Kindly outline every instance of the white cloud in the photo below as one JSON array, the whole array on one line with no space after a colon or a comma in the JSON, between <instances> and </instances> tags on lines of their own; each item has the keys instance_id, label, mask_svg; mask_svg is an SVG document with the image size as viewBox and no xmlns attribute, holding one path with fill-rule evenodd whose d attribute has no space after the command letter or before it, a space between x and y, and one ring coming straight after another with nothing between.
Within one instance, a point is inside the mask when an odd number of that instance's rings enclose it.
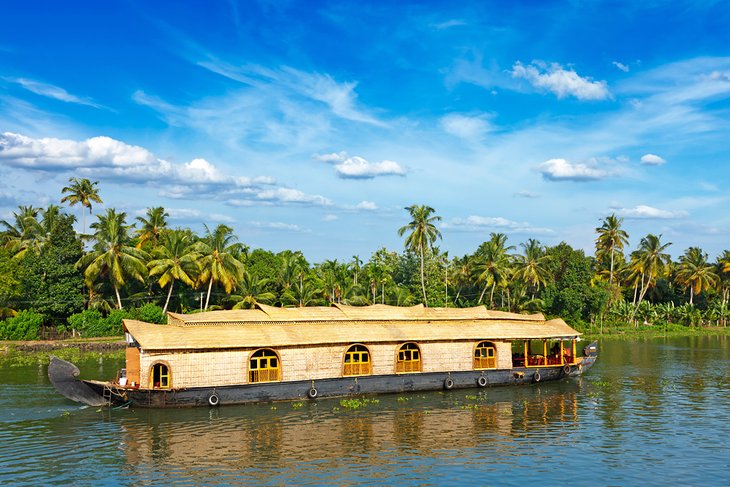
<instances>
[{"instance_id":1,"label":"white cloud","mask_svg":"<svg viewBox=\"0 0 730 487\"><path fill-rule=\"evenodd\" d=\"M177 208L172 208L166 207L165 209L172 220L193 221L207 222L212 221L219 223L233 224L237 221L230 216L214 213L203 212L197 209ZM140 214L144 214L143 210Z\"/></svg>"},{"instance_id":2,"label":"white cloud","mask_svg":"<svg viewBox=\"0 0 730 487\"><path fill-rule=\"evenodd\" d=\"M78 97L69 93L64 89L60 87L38 81L25 78L21 78L3 77L4 80L18 85L26 90L36 94L69 103L79 104L89 106L96 108L102 108L101 106L89 99Z\"/></svg>"},{"instance_id":3,"label":"white cloud","mask_svg":"<svg viewBox=\"0 0 730 487\"><path fill-rule=\"evenodd\" d=\"M433 24L430 26L438 30L443 30L448 29L453 27L457 27L466 25L466 22L460 19L452 19L450 20Z\"/></svg>"},{"instance_id":4,"label":"white cloud","mask_svg":"<svg viewBox=\"0 0 730 487\"><path fill-rule=\"evenodd\" d=\"M535 199L540 197L540 195L536 193L526 190L521 190L514 194L517 196L531 199Z\"/></svg>"},{"instance_id":5,"label":"white cloud","mask_svg":"<svg viewBox=\"0 0 730 487\"><path fill-rule=\"evenodd\" d=\"M373 202L365 200L356 205L355 208L360 210L373 211L377 210L378 208L377 204Z\"/></svg>"},{"instance_id":6,"label":"white cloud","mask_svg":"<svg viewBox=\"0 0 730 487\"><path fill-rule=\"evenodd\" d=\"M609 171L598 168L595 164L573 163L567 161L561 158L551 159L542 163L538 166L538 170L543 176L546 179L554 181L563 180L580 181L588 181L605 179L613 174Z\"/></svg>"},{"instance_id":7,"label":"white cloud","mask_svg":"<svg viewBox=\"0 0 730 487\"><path fill-rule=\"evenodd\" d=\"M320 155L314 155L313 158L317 160L333 164L337 173L338 177L345 179L371 179L380 176L389 176L393 175L404 176L407 171L398 162L387 160L375 163L370 162L363 158L358 156L348 156L346 152L342 152Z\"/></svg>"},{"instance_id":8,"label":"white cloud","mask_svg":"<svg viewBox=\"0 0 730 487\"><path fill-rule=\"evenodd\" d=\"M526 66L518 61L513 65L511 73L514 78L523 78L537 88L548 90L556 95L560 99L571 96L581 100L603 100L611 97L605 81L592 81L588 78L581 77L572 69L566 71L560 64L554 63L548 65L544 63L535 61L531 64Z\"/></svg>"},{"instance_id":9,"label":"white cloud","mask_svg":"<svg viewBox=\"0 0 730 487\"><path fill-rule=\"evenodd\" d=\"M277 230L290 231L301 231L301 227L299 225L280 222L268 222L250 221L249 224L253 227L263 229Z\"/></svg>"},{"instance_id":10,"label":"white cloud","mask_svg":"<svg viewBox=\"0 0 730 487\"><path fill-rule=\"evenodd\" d=\"M630 219L673 219L688 217L688 212L681 210L674 211L664 210L645 205L639 205L633 208L616 208L615 213L622 217Z\"/></svg>"},{"instance_id":11,"label":"white cloud","mask_svg":"<svg viewBox=\"0 0 730 487\"><path fill-rule=\"evenodd\" d=\"M647 165L661 165L666 163L666 160L661 157L657 155L651 154L646 154L641 157L641 163Z\"/></svg>"},{"instance_id":12,"label":"white cloud","mask_svg":"<svg viewBox=\"0 0 730 487\"><path fill-rule=\"evenodd\" d=\"M143 166L163 166L148 150L138 146L132 146L108 137L100 136L81 141L77 141L53 138L34 139L20 134L5 132L0 135L0 159L11 166L28 169L52 170L56 169L94 167L114 167L121 168Z\"/></svg>"},{"instance_id":13,"label":"white cloud","mask_svg":"<svg viewBox=\"0 0 730 487\"><path fill-rule=\"evenodd\" d=\"M174 199L203 199L222 200L233 206L245 206L283 204L297 204L327 206L333 203L323 196L306 194L301 191L284 187L272 187L277 183L269 176L249 177L227 175L212 163L199 157L183 164L176 164L157 158L150 152L142 147L132 146L108 137L96 137L82 141L64 140L52 138L36 139L17 134L7 132L0 135L0 161L10 166L24 169L57 172L69 171L82 176L100 177L143 183L165 181L158 195Z\"/></svg>"},{"instance_id":14,"label":"white cloud","mask_svg":"<svg viewBox=\"0 0 730 487\"><path fill-rule=\"evenodd\" d=\"M345 161L348 157L346 151L339 151L341 152L326 154L315 154L313 157L314 159L322 162L333 163L340 163Z\"/></svg>"},{"instance_id":15,"label":"white cloud","mask_svg":"<svg viewBox=\"0 0 730 487\"><path fill-rule=\"evenodd\" d=\"M340 218L336 215L332 214L327 214L321 219L326 222L330 222L338 220Z\"/></svg>"},{"instance_id":16,"label":"white cloud","mask_svg":"<svg viewBox=\"0 0 730 487\"><path fill-rule=\"evenodd\" d=\"M485 115L474 116L458 114L450 114L441 118L440 123L443 129L448 133L457 137L469 140L476 140L481 138L486 133L491 130L491 125Z\"/></svg>"},{"instance_id":17,"label":"white cloud","mask_svg":"<svg viewBox=\"0 0 730 487\"><path fill-rule=\"evenodd\" d=\"M332 204L331 200L319 195L309 195L299 190L288 188L275 188L261 191L256 194L256 199L269 202L292 203L320 206L328 206Z\"/></svg>"},{"instance_id":18,"label":"white cloud","mask_svg":"<svg viewBox=\"0 0 730 487\"><path fill-rule=\"evenodd\" d=\"M442 228L447 229L466 231L483 231L486 229L497 229L503 231L518 233L545 234L554 234L553 229L533 227L528 222L517 222L501 217L492 217L476 216L472 215L464 219L460 218L455 218L450 221L442 224Z\"/></svg>"},{"instance_id":19,"label":"white cloud","mask_svg":"<svg viewBox=\"0 0 730 487\"><path fill-rule=\"evenodd\" d=\"M613 61L612 64L618 69L624 72L629 72L630 70L629 66L617 61Z\"/></svg>"}]
</instances>

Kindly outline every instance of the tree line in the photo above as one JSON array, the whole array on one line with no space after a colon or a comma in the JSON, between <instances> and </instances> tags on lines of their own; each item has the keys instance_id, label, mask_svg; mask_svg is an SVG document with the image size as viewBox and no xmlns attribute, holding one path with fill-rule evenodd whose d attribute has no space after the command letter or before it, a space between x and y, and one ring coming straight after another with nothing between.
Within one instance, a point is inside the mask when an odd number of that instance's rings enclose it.
<instances>
[{"instance_id":1,"label":"tree line","mask_svg":"<svg viewBox=\"0 0 730 487\"><path fill-rule=\"evenodd\" d=\"M436 226L440 218L427 204L406 207L409 221L396 232L405 239L402 252L379 248L365 262L358 254L345 261L334 259L311 264L299 250L276 252L245 246L228 225L207 226L201 235L187 228L170 228L164 207L148 208L145 216L132 219L125 213L110 207L86 228L86 210L91 216L94 203L102 203L97 182L72 177L67 187L62 188L60 202L81 209L82 233L75 232L76 217L54 203L45 208L21 205L10 221L0 221L0 320L0 339L31 339L45 327L87 335L118 333L122 317L130 317L163 323L166 311L191 312L205 310L254 308L258 302L274 306L352 305L383 304L406 306L421 303L427 306L461 307L485 304L488 308L516 312L538 312L561 317L580 329L595 325L615 326L631 323L679 323L685 325L726 324L728 295L730 291L730 251L725 251L712 264L702 249L690 246L676 262L671 259L661 235L650 234L642 238L637 249L627 253L629 235L622 228L623 219L610 215L596 228L595 255L589 256L565 243L548 247L532 237L515 247L504 233L493 233L470 254L451 257L436 245L443 238Z\"/></svg>"}]
</instances>

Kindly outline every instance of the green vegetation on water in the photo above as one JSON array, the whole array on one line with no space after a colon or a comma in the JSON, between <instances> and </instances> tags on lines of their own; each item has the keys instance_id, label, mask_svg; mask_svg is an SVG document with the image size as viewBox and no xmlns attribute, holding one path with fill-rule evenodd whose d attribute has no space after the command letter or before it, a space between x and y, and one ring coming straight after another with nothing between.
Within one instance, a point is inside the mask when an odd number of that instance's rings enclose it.
<instances>
[{"instance_id":1,"label":"green vegetation on water","mask_svg":"<svg viewBox=\"0 0 730 487\"><path fill-rule=\"evenodd\" d=\"M98 351L84 351L79 347L70 347L56 348L52 352L46 351L36 351L18 350L13 345L9 345L0 349L0 367L22 367L32 365L47 365L49 362L49 355L51 354L68 361L77 364L83 363L89 361L98 361L100 357L107 359L123 360L125 356L125 349Z\"/></svg>"},{"instance_id":2,"label":"green vegetation on water","mask_svg":"<svg viewBox=\"0 0 730 487\"><path fill-rule=\"evenodd\" d=\"M253 308L259 302L275 306L325 306L336 302L351 305L385 304L405 306L423 303L428 306L457 307L484 305L491 309L558 316L589 336L621 334L625 336L700 333L709 326L722 332L730 317L730 250L726 250L711 264L705 251L690 246L675 263L666 251L672 245L653 233L642 238L636 250L626 253L629 237L616 215L605 217L595 231L595 256L588 256L564 242L548 247L531 238L515 247L504 233L493 233L470 254L451 257L434 244L443 237L436 226L440 219L435 209L423 204L406 207L410 221L397 230L405 245L402 253L380 247L366 262L355 254L347 263L334 259L312 264L296 249L279 252L250 248L238 241L231 228L222 224L199 235L188 229L170 229L164 207L151 208L132 225L125 213L109 208L89 225L90 235L78 235L73 227L76 218L55 204L44 208L21 205L11 221L0 222L4 229L0 234L0 341L120 335L123 317L163 323L167 311L192 312L203 310ZM92 211L92 203L102 203L96 182L72 178L60 202Z\"/></svg>"}]
</instances>

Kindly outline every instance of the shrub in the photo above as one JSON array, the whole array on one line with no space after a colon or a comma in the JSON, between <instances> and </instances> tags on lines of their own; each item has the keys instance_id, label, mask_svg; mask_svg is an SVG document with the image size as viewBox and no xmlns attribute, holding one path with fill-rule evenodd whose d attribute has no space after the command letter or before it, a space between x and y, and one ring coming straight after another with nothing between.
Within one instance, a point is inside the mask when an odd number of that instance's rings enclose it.
<instances>
[{"instance_id":1,"label":"shrub","mask_svg":"<svg viewBox=\"0 0 730 487\"><path fill-rule=\"evenodd\" d=\"M39 338L39 332L44 320L44 315L32 310L22 310L14 317L8 319L0 323L0 339L9 340L35 340Z\"/></svg>"},{"instance_id":2,"label":"shrub","mask_svg":"<svg viewBox=\"0 0 730 487\"><path fill-rule=\"evenodd\" d=\"M98 334L105 328L104 319L100 311L93 309L89 309L69 316L68 321L69 327L76 330L81 336L85 337L104 336Z\"/></svg>"},{"instance_id":3,"label":"shrub","mask_svg":"<svg viewBox=\"0 0 730 487\"><path fill-rule=\"evenodd\" d=\"M152 303L148 303L131 311L132 316L136 319L150 323L165 324L167 323L167 318L165 314L163 314L162 308Z\"/></svg>"}]
</instances>

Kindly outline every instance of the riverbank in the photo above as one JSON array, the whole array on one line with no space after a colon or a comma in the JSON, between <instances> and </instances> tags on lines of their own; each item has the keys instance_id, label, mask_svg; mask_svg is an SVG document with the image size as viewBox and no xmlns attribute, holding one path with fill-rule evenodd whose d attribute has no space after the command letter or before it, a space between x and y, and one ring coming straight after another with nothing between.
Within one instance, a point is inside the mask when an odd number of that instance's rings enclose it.
<instances>
[{"instance_id":1,"label":"riverbank","mask_svg":"<svg viewBox=\"0 0 730 487\"><path fill-rule=\"evenodd\" d=\"M60 358L74 362L83 362L91 360L106 359L123 359L125 354L125 342L122 337L97 338L38 341L8 341L0 342L0 367L15 367L33 364L47 365L49 361L49 355L54 355Z\"/></svg>"},{"instance_id":2,"label":"riverbank","mask_svg":"<svg viewBox=\"0 0 730 487\"><path fill-rule=\"evenodd\" d=\"M668 325L640 325L636 327L630 325L619 327L594 327L587 330L582 330L584 340L593 340L605 338L643 339L667 337L675 338L697 336L730 336L730 327L689 327L681 325L670 324Z\"/></svg>"}]
</instances>

